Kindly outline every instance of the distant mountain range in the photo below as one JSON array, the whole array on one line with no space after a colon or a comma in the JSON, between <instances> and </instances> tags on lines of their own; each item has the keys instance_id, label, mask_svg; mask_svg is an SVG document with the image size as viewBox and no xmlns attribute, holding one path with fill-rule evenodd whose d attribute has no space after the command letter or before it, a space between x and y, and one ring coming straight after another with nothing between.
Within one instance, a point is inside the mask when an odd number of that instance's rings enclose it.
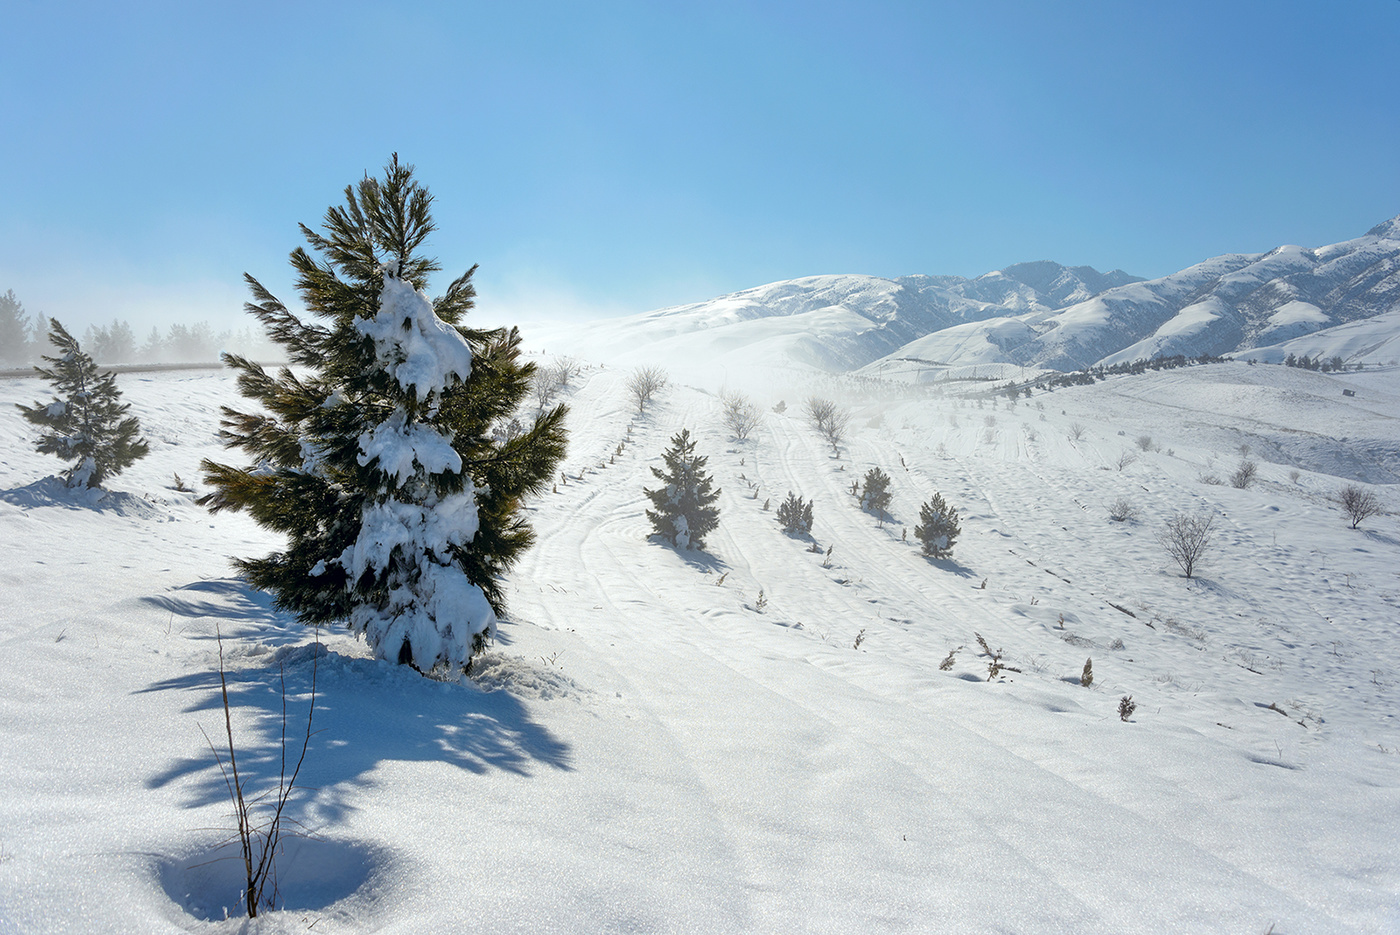
<instances>
[{"instance_id":1,"label":"distant mountain range","mask_svg":"<svg viewBox=\"0 0 1400 935\"><path fill-rule=\"evenodd\" d=\"M1166 355L1234 355L1274 362L1291 353L1377 363L1400 358L1400 216L1350 241L1313 249L1286 245L1261 254L1226 254L1155 280L1044 261L1018 264L977 277L915 275L891 279L858 275L815 276L769 284L705 301L571 328L550 342L576 353L624 363L703 359L729 366L773 365L831 372L926 371L996 363L1064 370Z\"/></svg>"}]
</instances>

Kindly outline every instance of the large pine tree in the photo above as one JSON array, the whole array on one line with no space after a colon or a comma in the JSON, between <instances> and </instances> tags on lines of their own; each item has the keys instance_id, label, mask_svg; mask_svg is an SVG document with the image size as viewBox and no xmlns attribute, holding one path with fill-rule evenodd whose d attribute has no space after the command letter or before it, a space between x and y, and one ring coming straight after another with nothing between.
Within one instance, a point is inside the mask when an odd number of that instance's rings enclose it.
<instances>
[{"instance_id":1,"label":"large pine tree","mask_svg":"<svg viewBox=\"0 0 1400 935\"><path fill-rule=\"evenodd\" d=\"M212 509L246 509L259 523L286 534L286 550L236 562L249 580L308 623L345 622L368 641L377 657L414 665L421 670L465 668L484 646L503 607L500 577L535 538L521 514L521 499L542 490L565 452L564 405L540 413L524 432L510 438L495 429L512 419L529 390L535 365L520 361L517 329L473 330L459 323L474 305L473 266L431 301L424 290L439 264L417 252L434 227L429 211L432 198L395 155L382 176L345 188L345 204L327 209L322 234L301 225L302 233L321 261L299 246L291 255L301 299L318 321L303 322L251 276L245 276L255 300L246 306L293 361L274 377L245 357L225 355L245 396L260 403L264 411L246 413L224 408L225 444L249 453L254 463L244 468L204 461L205 479L215 490L201 500Z\"/></svg>"},{"instance_id":2,"label":"large pine tree","mask_svg":"<svg viewBox=\"0 0 1400 935\"><path fill-rule=\"evenodd\" d=\"M718 526L719 509L711 505L719 498L720 490L712 490L712 478L704 469L708 458L695 454L695 442L686 428L671 439L672 445L662 456L666 469L651 468L652 472L664 484L656 490L644 489L644 493L652 502L656 509L645 511L656 532L680 548L702 549L704 537Z\"/></svg>"},{"instance_id":3,"label":"large pine tree","mask_svg":"<svg viewBox=\"0 0 1400 935\"><path fill-rule=\"evenodd\" d=\"M33 407L17 405L26 419L44 429L36 447L42 453L51 454L75 463L61 475L69 487L100 488L109 477L117 474L148 453L148 442L138 437L139 425L136 417L126 415L130 405L121 403L114 373L101 373L92 359L58 321L50 320L50 340L58 350L58 356L44 356L43 360L52 365L51 369L35 367L36 373L53 383L56 395L50 403L36 402Z\"/></svg>"}]
</instances>

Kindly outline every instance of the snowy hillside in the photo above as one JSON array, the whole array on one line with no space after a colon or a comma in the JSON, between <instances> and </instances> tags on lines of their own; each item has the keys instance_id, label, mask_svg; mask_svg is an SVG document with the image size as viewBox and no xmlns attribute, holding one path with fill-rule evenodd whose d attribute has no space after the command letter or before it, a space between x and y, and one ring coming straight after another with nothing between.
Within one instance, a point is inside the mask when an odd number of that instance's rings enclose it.
<instances>
[{"instance_id":1,"label":"snowy hillside","mask_svg":"<svg viewBox=\"0 0 1400 935\"><path fill-rule=\"evenodd\" d=\"M970 280L952 276L910 276L892 280L860 275L817 276L769 284L700 303L663 309L636 316L577 325L546 327L538 334L545 346L621 365L652 364L661 359L682 370L698 361L739 371L757 367L832 372L854 370L929 333L966 322L1030 311L1047 312L1137 279L1119 270L1104 275L1088 267L1067 268L1048 261L1020 264Z\"/></svg>"},{"instance_id":2,"label":"snowy hillside","mask_svg":"<svg viewBox=\"0 0 1400 935\"><path fill-rule=\"evenodd\" d=\"M30 450L31 430L11 404L38 400L48 386L34 379L0 380L0 856L0 933L574 932L1368 933L1400 930L1400 645L1394 634L1400 603L1400 370L1335 375L1227 362L1042 393L1016 406L869 380L779 373L761 381L764 421L746 443L727 436L711 384L673 386L644 417L632 412L622 368L587 369L569 390L571 443L560 485L527 506L541 542L509 576L511 613L473 683L439 684L381 662L345 633L322 633L327 652L313 664L313 637L232 576L227 558L268 552L279 543L239 514L208 515L172 484L217 452L217 407L237 398L227 373L126 375L119 382L153 449L94 503L44 482L59 464ZM201 730L219 738L218 632L244 765L261 783L276 780L283 676L295 732L316 677L315 732L292 810L306 831L281 859L283 909L247 925L238 915L237 861L212 860L233 825L226 789ZM679 552L649 540L643 492L671 434L694 432L721 489L721 523L704 552ZM1193 580L1182 577L1154 536L1171 514L1200 509L1215 517L1216 539ZM925 560L912 540L920 503L937 491L962 513L952 560ZM830 395L855 413L839 460L800 416L809 392ZM1351 528L1331 498L1346 479L1370 482L1391 512ZM791 490L816 500L812 539L784 536L770 509ZM860 511L849 486L874 465L894 478L888 518ZM893 297L843 280L827 284L877 320ZM1235 471L1246 444L1259 478L1248 490L1202 482ZM1108 506L1121 498L1138 516L1115 523ZM992 681L979 635L1005 666ZM754 321L736 301L729 328ZM820 312L794 299L791 317Z\"/></svg>"},{"instance_id":3,"label":"snowy hillside","mask_svg":"<svg viewBox=\"0 0 1400 935\"><path fill-rule=\"evenodd\" d=\"M817 276L766 285L704 302L606 321L548 327L539 332L546 348L629 366L662 362L698 373L700 360L740 372L757 368L884 374L917 370L927 382L944 378L950 369L992 364L1065 370L1164 356L1228 355L1280 361L1289 351L1314 357L1320 348L1335 349L1347 363L1381 364L1395 358L1396 318L1387 314L1400 308L1400 216L1353 240L1315 249L1287 245L1262 254L1225 254L1165 277L1145 282L1118 270L1103 274L1089 267L1066 267L1047 261L1017 264L970 280L954 276L908 276L890 280L866 276ZM1355 324L1335 339L1321 335Z\"/></svg>"}]
</instances>

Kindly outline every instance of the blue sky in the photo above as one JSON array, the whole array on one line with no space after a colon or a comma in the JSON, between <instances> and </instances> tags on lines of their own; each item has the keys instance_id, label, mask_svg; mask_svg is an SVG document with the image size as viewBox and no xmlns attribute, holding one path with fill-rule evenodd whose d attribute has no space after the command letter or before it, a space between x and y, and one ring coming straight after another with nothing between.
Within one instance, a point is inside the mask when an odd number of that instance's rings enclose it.
<instances>
[{"instance_id":1,"label":"blue sky","mask_svg":"<svg viewBox=\"0 0 1400 935\"><path fill-rule=\"evenodd\" d=\"M1346 240L1400 211L1400 2L1181 2L777 3L97 3L2 0L6 52L0 58L0 288L74 327L122 316L137 325L204 319L240 328L244 270L292 300L285 257L345 187L398 151L434 193L439 231L429 245L451 274L476 262L483 321L623 314L700 299L771 281L821 273L975 275L1019 261L1048 259L1156 277L1217 254Z\"/></svg>"}]
</instances>

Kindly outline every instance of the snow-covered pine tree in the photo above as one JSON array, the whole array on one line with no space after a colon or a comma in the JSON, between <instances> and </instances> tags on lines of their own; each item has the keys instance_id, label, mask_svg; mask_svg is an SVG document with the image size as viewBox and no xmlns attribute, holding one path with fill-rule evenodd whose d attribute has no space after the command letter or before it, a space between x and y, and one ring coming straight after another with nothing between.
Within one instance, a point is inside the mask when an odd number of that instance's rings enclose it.
<instances>
[{"instance_id":1,"label":"snow-covered pine tree","mask_svg":"<svg viewBox=\"0 0 1400 935\"><path fill-rule=\"evenodd\" d=\"M655 490L643 490L656 509L645 511L656 532L680 548L702 549L705 535L717 528L719 511L713 504L720 494L720 490L711 490L712 478L704 469L708 458L694 454L695 444L687 429L683 429L671 439L671 446L662 456L667 470L652 467L652 472L664 485Z\"/></svg>"},{"instance_id":2,"label":"snow-covered pine tree","mask_svg":"<svg viewBox=\"0 0 1400 935\"><path fill-rule=\"evenodd\" d=\"M922 505L920 511L920 524L914 528L915 536L921 541L923 554L935 558L946 558L950 556L955 541L960 532L958 512L946 504L940 494L935 493L931 500Z\"/></svg>"},{"instance_id":3,"label":"snow-covered pine tree","mask_svg":"<svg viewBox=\"0 0 1400 935\"><path fill-rule=\"evenodd\" d=\"M861 506L883 518L892 499L892 495L889 491L890 477L877 467L873 467L865 474L861 495Z\"/></svg>"},{"instance_id":4,"label":"snow-covered pine tree","mask_svg":"<svg viewBox=\"0 0 1400 935\"><path fill-rule=\"evenodd\" d=\"M795 495L790 491L785 501L778 506L776 514L777 520L783 527L785 532L791 535L806 535L810 533L813 522L813 501L805 501L800 497Z\"/></svg>"},{"instance_id":5,"label":"snow-covered pine tree","mask_svg":"<svg viewBox=\"0 0 1400 935\"><path fill-rule=\"evenodd\" d=\"M7 290L0 298L0 365L11 366L20 366L30 361L29 328L23 307L12 290Z\"/></svg>"},{"instance_id":6,"label":"snow-covered pine tree","mask_svg":"<svg viewBox=\"0 0 1400 935\"><path fill-rule=\"evenodd\" d=\"M473 266L433 300L424 291L438 263L416 252L431 231L430 195L394 155L381 180L368 177L345 191L345 205L327 209L323 235L302 226L302 233L324 262L298 247L290 256L303 302L321 322L303 322L252 277L245 277L256 301L246 306L297 366L272 376L247 358L225 354L245 396L262 404L264 412L246 413L224 408L225 443L249 453L255 462L244 468L204 461L205 480L214 490L200 501L213 510L246 509L259 523L287 534L286 550L236 562L250 582L308 623L346 622L380 657L424 670L465 668L485 644L503 607L500 576L535 539L520 513L522 497L544 490L565 448L564 406L542 412L517 436L502 432L529 391L534 365L520 361L517 330L471 330L458 322L474 305Z\"/></svg>"},{"instance_id":7,"label":"snow-covered pine tree","mask_svg":"<svg viewBox=\"0 0 1400 935\"><path fill-rule=\"evenodd\" d=\"M53 368L34 367L36 373L53 383L56 396L48 405L37 401L33 407L16 404L26 419L45 429L36 446L39 452L53 455L75 463L61 475L69 487L100 488L108 477L116 475L149 452L147 441L138 437L139 423L135 416L125 416L130 406L120 402L121 393L116 387L114 373L100 373L91 357L81 350L79 344L57 320L50 320L50 340L59 351L58 356L42 356Z\"/></svg>"}]
</instances>

